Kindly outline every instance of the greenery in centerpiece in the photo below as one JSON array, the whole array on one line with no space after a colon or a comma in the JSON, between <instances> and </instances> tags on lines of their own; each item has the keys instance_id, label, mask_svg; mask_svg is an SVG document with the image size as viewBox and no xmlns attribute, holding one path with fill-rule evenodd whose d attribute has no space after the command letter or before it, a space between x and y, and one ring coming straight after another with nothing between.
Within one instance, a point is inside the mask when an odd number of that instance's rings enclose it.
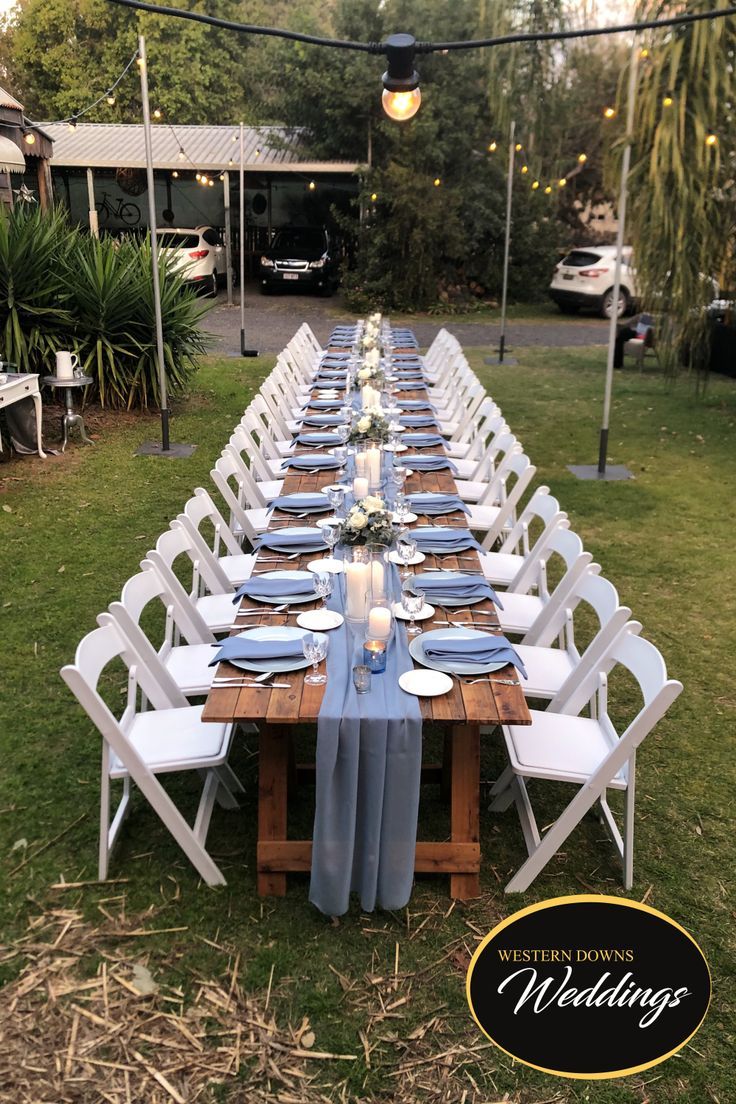
<instances>
[{"instance_id":1,"label":"greenery in centerpiece","mask_svg":"<svg viewBox=\"0 0 736 1104\"><path fill-rule=\"evenodd\" d=\"M389 422L382 413L374 411L366 411L354 423L348 438L349 443L363 443L370 440L385 442L389 436Z\"/></svg>"},{"instance_id":2,"label":"greenery in centerpiece","mask_svg":"<svg viewBox=\"0 0 736 1104\"><path fill-rule=\"evenodd\" d=\"M382 497L370 495L356 501L349 511L342 527L341 542L352 546L373 543L388 545L393 541L396 532L392 524L392 513L387 508Z\"/></svg>"}]
</instances>

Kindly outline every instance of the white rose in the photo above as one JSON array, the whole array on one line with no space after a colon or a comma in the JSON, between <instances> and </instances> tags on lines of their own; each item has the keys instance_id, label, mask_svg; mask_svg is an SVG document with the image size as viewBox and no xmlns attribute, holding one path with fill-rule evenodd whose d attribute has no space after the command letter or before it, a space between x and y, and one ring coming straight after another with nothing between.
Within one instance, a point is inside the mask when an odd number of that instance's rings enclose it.
<instances>
[{"instance_id":1,"label":"white rose","mask_svg":"<svg viewBox=\"0 0 736 1104\"><path fill-rule=\"evenodd\" d=\"M374 368L378 366L380 355L378 349L374 348L367 353L365 357L365 362L370 368Z\"/></svg>"},{"instance_id":2,"label":"white rose","mask_svg":"<svg viewBox=\"0 0 736 1104\"><path fill-rule=\"evenodd\" d=\"M371 425L371 421L370 417L364 416L358 420L357 424L357 428L360 433L365 433L370 429Z\"/></svg>"},{"instance_id":3,"label":"white rose","mask_svg":"<svg viewBox=\"0 0 736 1104\"><path fill-rule=\"evenodd\" d=\"M364 380L371 378L371 372L370 368L366 367L359 370L357 374L359 379Z\"/></svg>"},{"instance_id":4,"label":"white rose","mask_svg":"<svg viewBox=\"0 0 736 1104\"><path fill-rule=\"evenodd\" d=\"M364 498L362 503L363 509L369 513L373 513L378 511L382 511L384 506L383 500L378 496L369 495Z\"/></svg>"},{"instance_id":5,"label":"white rose","mask_svg":"<svg viewBox=\"0 0 736 1104\"><path fill-rule=\"evenodd\" d=\"M371 335L367 335L364 339L363 344L365 349L368 350L375 348L376 344L375 337Z\"/></svg>"},{"instance_id":6,"label":"white rose","mask_svg":"<svg viewBox=\"0 0 736 1104\"><path fill-rule=\"evenodd\" d=\"M366 526L368 519L365 513L358 509L351 517L350 522L352 529L361 530Z\"/></svg>"}]
</instances>

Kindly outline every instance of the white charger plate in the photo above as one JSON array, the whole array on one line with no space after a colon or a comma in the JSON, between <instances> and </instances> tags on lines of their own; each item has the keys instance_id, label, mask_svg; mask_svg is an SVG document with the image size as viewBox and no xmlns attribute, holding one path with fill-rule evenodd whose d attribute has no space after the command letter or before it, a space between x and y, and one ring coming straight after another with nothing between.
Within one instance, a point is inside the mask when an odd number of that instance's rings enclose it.
<instances>
[{"instance_id":1,"label":"white charger plate","mask_svg":"<svg viewBox=\"0 0 736 1104\"><path fill-rule=\"evenodd\" d=\"M399 453L406 451L408 451L408 446L403 444L393 444L387 443L382 446L384 451Z\"/></svg>"},{"instance_id":2,"label":"white charger plate","mask_svg":"<svg viewBox=\"0 0 736 1104\"><path fill-rule=\"evenodd\" d=\"M319 609L319 610L306 611L299 615L296 620L297 625L309 630L318 631L325 631L339 627L344 621L344 617L337 611Z\"/></svg>"},{"instance_id":3,"label":"white charger plate","mask_svg":"<svg viewBox=\"0 0 736 1104\"><path fill-rule=\"evenodd\" d=\"M471 628L443 628L429 631L413 638L409 643L409 652L416 661L427 667L437 671L453 673L475 675L497 671L508 665L508 661L485 663L477 663L457 661L441 661L426 656L424 650L427 640L442 638L467 639L471 641L479 638L486 640L490 634Z\"/></svg>"},{"instance_id":4,"label":"white charger plate","mask_svg":"<svg viewBox=\"0 0 736 1104\"><path fill-rule=\"evenodd\" d=\"M333 574L341 574L344 570L344 562L332 557L327 557L323 559L310 561L307 565L307 569L312 572L319 573L323 572Z\"/></svg>"},{"instance_id":5,"label":"white charger plate","mask_svg":"<svg viewBox=\"0 0 736 1104\"><path fill-rule=\"evenodd\" d=\"M399 516L396 512L392 512L392 521L401 524L408 524L418 520L418 514L411 512L406 513L403 518L399 518Z\"/></svg>"},{"instance_id":6,"label":"white charger plate","mask_svg":"<svg viewBox=\"0 0 736 1104\"><path fill-rule=\"evenodd\" d=\"M413 557L407 562L407 566L413 565L417 565L423 562L426 558L424 553L417 551ZM404 566L404 562L395 550L388 553L388 560L391 562L400 566Z\"/></svg>"},{"instance_id":7,"label":"white charger plate","mask_svg":"<svg viewBox=\"0 0 736 1104\"><path fill-rule=\"evenodd\" d=\"M425 602L421 612L415 615L414 621L423 621L432 617L436 611L434 607ZM397 619L407 621L411 620L410 616L404 610L400 602L393 603L392 611Z\"/></svg>"},{"instance_id":8,"label":"white charger plate","mask_svg":"<svg viewBox=\"0 0 736 1104\"><path fill-rule=\"evenodd\" d=\"M267 661L239 659L230 659L226 661L238 668L263 673L270 671L277 673L302 669L311 665L311 661L304 657L295 656L291 657L273 658ZM289 626L258 626L238 634L238 636L249 636L257 640L288 640L297 638L301 639L304 634L304 630Z\"/></svg>"},{"instance_id":9,"label":"white charger plate","mask_svg":"<svg viewBox=\"0 0 736 1104\"><path fill-rule=\"evenodd\" d=\"M429 697L440 696L451 691L454 681L447 675L435 670L415 670L403 673L398 680L400 688L410 694L422 697Z\"/></svg>"}]
</instances>

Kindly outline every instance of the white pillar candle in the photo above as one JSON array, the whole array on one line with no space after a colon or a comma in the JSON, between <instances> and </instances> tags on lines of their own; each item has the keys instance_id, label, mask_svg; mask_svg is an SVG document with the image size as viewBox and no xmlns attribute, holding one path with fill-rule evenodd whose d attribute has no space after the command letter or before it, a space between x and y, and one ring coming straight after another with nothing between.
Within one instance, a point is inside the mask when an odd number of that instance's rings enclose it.
<instances>
[{"instance_id":1,"label":"white pillar candle","mask_svg":"<svg viewBox=\"0 0 736 1104\"><path fill-rule=\"evenodd\" d=\"M363 410L370 410L370 397L372 390L371 386L369 384L365 384L361 390L361 401Z\"/></svg>"},{"instance_id":2,"label":"white pillar candle","mask_svg":"<svg viewBox=\"0 0 736 1104\"><path fill-rule=\"evenodd\" d=\"M376 488L380 485L381 467L381 451L377 448L371 448L367 450L367 462L369 482L372 488Z\"/></svg>"},{"instance_id":3,"label":"white pillar candle","mask_svg":"<svg viewBox=\"0 0 736 1104\"><path fill-rule=\"evenodd\" d=\"M346 608L348 618L360 619L365 618L368 604L368 588L370 564L361 562L352 562L345 565L346 583Z\"/></svg>"},{"instance_id":4,"label":"white pillar candle","mask_svg":"<svg viewBox=\"0 0 736 1104\"><path fill-rule=\"evenodd\" d=\"M356 477L353 481L353 494L356 500L361 499L367 496L369 488L369 482L367 478L363 477Z\"/></svg>"},{"instance_id":5,"label":"white pillar candle","mask_svg":"<svg viewBox=\"0 0 736 1104\"><path fill-rule=\"evenodd\" d=\"M356 475L362 478L368 477L369 473L368 464L368 457L366 451L357 451L355 458L355 465Z\"/></svg>"},{"instance_id":6,"label":"white pillar candle","mask_svg":"<svg viewBox=\"0 0 736 1104\"><path fill-rule=\"evenodd\" d=\"M375 600L385 599L386 595L385 584L385 570L383 562L379 560L374 560L371 564L371 570L372 598ZM370 632L369 635L375 635Z\"/></svg>"},{"instance_id":7,"label":"white pillar candle","mask_svg":"<svg viewBox=\"0 0 736 1104\"><path fill-rule=\"evenodd\" d=\"M370 610L368 616L368 626L367 633L369 638L380 640L387 640L390 634L391 624L391 615L390 610L385 607L375 607Z\"/></svg>"}]
</instances>

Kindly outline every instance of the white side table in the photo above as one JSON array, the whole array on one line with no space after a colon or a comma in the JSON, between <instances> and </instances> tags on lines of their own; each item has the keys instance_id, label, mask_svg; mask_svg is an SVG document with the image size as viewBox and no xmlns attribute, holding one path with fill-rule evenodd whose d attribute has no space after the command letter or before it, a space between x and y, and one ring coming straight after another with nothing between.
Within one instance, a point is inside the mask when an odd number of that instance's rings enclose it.
<instances>
[{"instance_id":1,"label":"white side table","mask_svg":"<svg viewBox=\"0 0 736 1104\"><path fill-rule=\"evenodd\" d=\"M65 412L62 417L62 447L60 451L64 452L68 441L68 432L71 427L76 425L79 429L82 443L93 445L94 443L87 435L84 420L81 414L75 411L73 397L75 388L85 387L93 382L93 377L84 375L70 378L62 378L52 375L43 377L44 384L65 391Z\"/></svg>"},{"instance_id":2,"label":"white side table","mask_svg":"<svg viewBox=\"0 0 736 1104\"><path fill-rule=\"evenodd\" d=\"M5 373L4 369L2 375L7 376L5 382L0 383L0 410L24 398L32 398L35 409L37 447L38 455L42 458L46 458L42 443L42 405L38 382L38 374L32 374L12 372ZM0 440L0 450L2 445Z\"/></svg>"}]
</instances>

